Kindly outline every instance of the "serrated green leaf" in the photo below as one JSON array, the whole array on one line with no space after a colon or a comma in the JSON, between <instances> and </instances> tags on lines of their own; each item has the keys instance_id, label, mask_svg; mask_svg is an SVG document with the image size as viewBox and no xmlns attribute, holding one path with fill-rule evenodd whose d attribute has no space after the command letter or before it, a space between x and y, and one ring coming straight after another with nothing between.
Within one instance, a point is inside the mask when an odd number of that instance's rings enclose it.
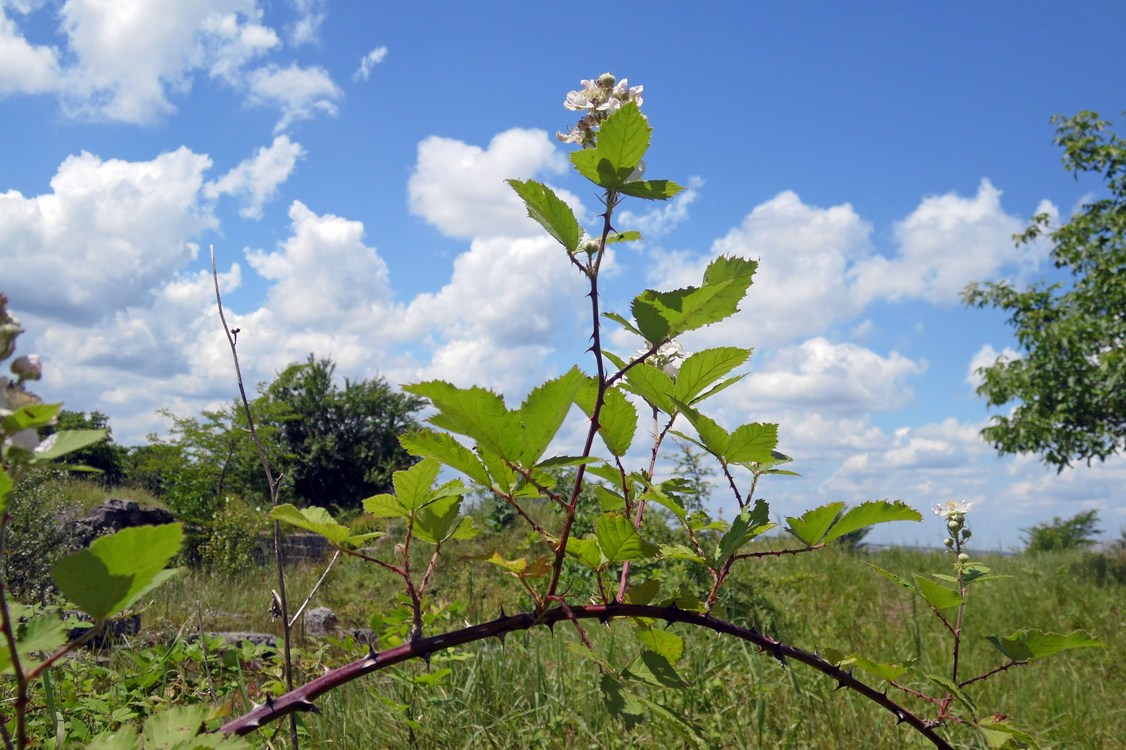
<instances>
[{"instance_id":1,"label":"serrated green leaf","mask_svg":"<svg viewBox=\"0 0 1126 750\"><path fill-rule=\"evenodd\" d=\"M431 492L432 486L437 477L441 467L439 463L432 459L424 459L407 469L394 472L392 478L396 499L407 511L415 511L435 499Z\"/></svg>"},{"instance_id":2,"label":"serrated green leaf","mask_svg":"<svg viewBox=\"0 0 1126 750\"><path fill-rule=\"evenodd\" d=\"M622 495L601 484L595 484L589 487L599 502L600 510L604 512L624 512L626 506L625 499Z\"/></svg>"},{"instance_id":3,"label":"serrated green leaf","mask_svg":"<svg viewBox=\"0 0 1126 750\"><path fill-rule=\"evenodd\" d=\"M643 696L639 696L638 700L648 707L654 716L664 719L688 743L700 750L706 750L716 747L705 737L701 728L682 714L664 705L655 702Z\"/></svg>"},{"instance_id":4,"label":"serrated green leaf","mask_svg":"<svg viewBox=\"0 0 1126 750\"><path fill-rule=\"evenodd\" d=\"M517 463L523 466L535 465L557 433L573 404L579 388L583 386L586 377L576 367L572 367L568 372L533 389L526 398L519 411L523 447Z\"/></svg>"},{"instance_id":5,"label":"serrated green leaf","mask_svg":"<svg viewBox=\"0 0 1126 750\"><path fill-rule=\"evenodd\" d=\"M158 711L146 719L139 744L134 744L132 748L144 748L144 750L243 750L252 747L247 741L241 738L219 734L208 734L203 732L204 722L213 717L211 712L204 706L175 706ZM117 748L119 745L109 745L108 748ZM105 750L100 744L98 750Z\"/></svg>"},{"instance_id":6,"label":"serrated green leaf","mask_svg":"<svg viewBox=\"0 0 1126 750\"><path fill-rule=\"evenodd\" d=\"M572 536L567 539L566 554L572 557L585 567L595 571L600 570L609 562L604 559L597 539L593 538L580 539Z\"/></svg>"},{"instance_id":7,"label":"serrated green leaf","mask_svg":"<svg viewBox=\"0 0 1126 750\"><path fill-rule=\"evenodd\" d=\"M17 623L15 631L21 668L25 674L43 661L34 655L40 654L50 655L66 642L66 631L62 621L53 613L42 613ZM10 653L6 646L0 650L0 673L7 674L12 672ZM13 619L17 618L13 612Z\"/></svg>"},{"instance_id":8,"label":"serrated green leaf","mask_svg":"<svg viewBox=\"0 0 1126 750\"><path fill-rule=\"evenodd\" d=\"M603 314L603 316L620 324L628 331L640 337L644 337L640 330L639 330L630 322L620 314L608 312ZM623 364L616 365L620 368L624 366ZM604 355L609 354L604 351Z\"/></svg>"},{"instance_id":9,"label":"serrated green leaf","mask_svg":"<svg viewBox=\"0 0 1126 750\"><path fill-rule=\"evenodd\" d=\"M904 579L893 573L870 563L866 563L869 567L888 579L896 583L909 591L915 595L921 595L917 588Z\"/></svg>"},{"instance_id":10,"label":"serrated green leaf","mask_svg":"<svg viewBox=\"0 0 1126 750\"><path fill-rule=\"evenodd\" d=\"M570 153L570 161L583 176L602 187L611 190L617 190L626 182L640 162L648 148L651 128L635 103L630 101L600 124L596 148L586 148Z\"/></svg>"},{"instance_id":11,"label":"serrated green leaf","mask_svg":"<svg viewBox=\"0 0 1126 750\"><path fill-rule=\"evenodd\" d=\"M665 413L671 415L676 411L676 407L670 397L674 391L675 385L672 378L659 369L645 362L633 366L626 374L626 380L622 387L627 391L641 397L652 406Z\"/></svg>"},{"instance_id":12,"label":"serrated green leaf","mask_svg":"<svg viewBox=\"0 0 1126 750\"><path fill-rule=\"evenodd\" d=\"M631 604L646 605L653 601L660 589L660 581L652 578L636 584L631 582L626 592L625 601Z\"/></svg>"},{"instance_id":13,"label":"serrated green leaf","mask_svg":"<svg viewBox=\"0 0 1126 750\"><path fill-rule=\"evenodd\" d=\"M404 448L413 455L424 458L432 458L464 474L477 483L485 487L492 486L488 472L475 454L447 433L422 428L399 436L399 439Z\"/></svg>"},{"instance_id":14,"label":"serrated green leaf","mask_svg":"<svg viewBox=\"0 0 1126 750\"><path fill-rule=\"evenodd\" d=\"M135 727L127 724L111 734L106 735L87 745L85 750L137 750L142 747Z\"/></svg>"},{"instance_id":15,"label":"serrated green leaf","mask_svg":"<svg viewBox=\"0 0 1126 750\"><path fill-rule=\"evenodd\" d=\"M52 568L52 577L62 593L98 622L122 611L176 572L164 568L178 554L183 538L182 524L176 523L157 526L142 526L125 529L97 539L87 549L65 556Z\"/></svg>"},{"instance_id":16,"label":"serrated green leaf","mask_svg":"<svg viewBox=\"0 0 1126 750\"><path fill-rule=\"evenodd\" d=\"M551 572L551 557L543 556L530 562L523 558L518 558L514 560L507 560L498 553L494 551L490 556L477 558L489 563L503 568L518 578L527 579L533 579L546 576Z\"/></svg>"},{"instance_id":17,"label":"serrated green leaf","mask_svg":"<svg viewBox=\"0 0 1126 750\"><path fill-rule=\"evenodd\" d=\"M694 408L678 400L675 400L677 407L697 432L699 441L674 430L675 434L699 445L722 461L726 461L727 452L730 441L730 434L710 418L704 415Z\"/></svg>"},{"instance_id":18,"label":"serrated green leaf","mask_svg":"<svg viewBox=\"0 0 1126 750\"><path fill-rule=\"evenodd\" d=\"M938 610L960 606L964 602L959 592L951 589L931 579L918 574L913 574L918 590L930 606Z\"/></svg>"},{"instance_id":19,"label":"serrated green leaf","mask_svg":"<svg viewBox=\"0 0 1126 750\"><path fill-rule=\"evenodd\" d=\"M837 662L839 666L848 666L853 665L872 675L889 682L897 680L909 671L914 663L902 664L890 664L877 662L858 655L850 655Z\"/></svg>"},{"instance_id":20,"label":"serrated green leaf","mask_svg":"<svg viewBox=\"0 0 1126 750\"><path fill-rule=\"evenodd\" d=\"M627 231L625 232L618 232L608 234L605 240L606 244L614 244L623 242L638 241L642 239L641 233L637 231Z\"/></svg>"},{"instance_id":21,"label":"serrated green leaf","mask_svg":"<svg viewBox=\"0 0 1126 750\"><path fill-rule=\"evenodd\" d=\"M603 406L599 414L599 428L598 432L609 451L616 456L623 456L628 452L636 432L638 417L636 409L618 387L606 389ZM589 418L592 414L597 394L597 386L593 378L587 378L585 383L577 392L575 401Z\"/></svg>"},{"instance_id":22,"label":"serrated green leaf","mask_svg":"<svg viewBox=\"0 0 1126 750\"><path fill-rule=\"evenodd\" d=\"M686 512L682 505L674 498L665 492L661 488L653 487L645 494L644 498L661 506L673 513L682 523L686 522L687 516Z\"/></svg>"},{"instance_id":23,"label":"serrated green leaf","mask_svg":"<svg viewBox=\"0 0 1126 750\"><path fill-rule=\"evenodd\" d=\"M666 559L678 559L689 560L705 564L707 561L694 550L683 544L676 544L674 545L661 545L659 549L661 558Z\"/></svg>"},{"instance_id":24,"label":"serrated green leaf","mask_svg":"<svg viewBox=\"0 0 1126 750\"><path fill-rule=\"evenodd\" d=\"M650 343L657 343L723 320L736 313L750 285L757 263L746 259L721 257L712 262L704 273L704 284L700 287L689 287L668 292L645 291L634 300L631 309L639 328Z\"/></svg>"},{"instance_id":25,"label":"serrated green leaf","mask_svg":"<svg viewBox=\"0 0 1126 750\"><path fill-rule=\"evenodd\" d=\"M1003 654L1014 661L1026 661L1036 658L1041 658L1065 651L1079 648L1104 647L1103 643L1082 629L1066 634L1060 634L1031 629L1021 629L1006 637L991 635L985 637Z\"/></svg>"},{"instance_id":26,"label":"serrated green leaf","mask_svg":"<svg viewBox=\"0 0 1126 750\"><path fill-rule=\"evenodd\" d=\"M506 181L524 201L529 217L538 222L550 235L556 239L570 252L576 252L582 233L581 229L570 206L560 199L548 186L533 180L522 181L510 178Z\"/></svg>"},{"instance_id":27,"label":"serrated green leaf","mask_svg":"<svg viewBox=\"0 0 1126 750\"><path fill-rule=\"evenodd\" d=\"M970 697L956 684L948 678L942 675L929 674L925 676L931 681L945 689L976 719L976 705Z\"/></svg>"},{"instance_id":28,"label":"serrated green leaf","mask_svg":"<svg viewBox=\"0 0 1126 750\"><path fill-rule=\"evenodd\" d=\"M991 716L979 721L976 726L991 749L1004 748L1013 740L1023 744L1024 746L1038 750L1040 746L1031 735L1010 725L1007 721Z\"/></svg>"},{"instance_id":29,"label":"serrated green leaf","mask_svg":"<svg viewBox=\"0 0 1126 750\"><path fill-rule=\"evenodd\" d=\"M744 546L755 538L777 526L769 521L769 507L765 501L757 499L753 509L740 513L732 522L730 526L718 542L714 567L723 566L731 556L737 553Z\"/></svg>"},{"instance_id":30,"label":"serrated green leaf","mask_svg":"<svg viewBox=\"0 0 1126 750\"><path fill-rule=\"evenodd\" d=\"M684 651L684 639L668 630L653 628L640 628L634 631L636 639L642 646L662 656L671 664L676 664L682 658Z\"/></svg>"},{"instance_id":31,"label":"serrated green leaf","mask_svg":"<svg viewBox=\"0 0 1126 750\"><path fill-rule=\"evenodd\" d=\"M649 200L667 200L682 192L684 188L676 183L669 180L631 180L622 184L618 189L622 194Z\"/></svg>"},{"instance_id":32,"label":"serrated green leaf","mask_svg":"<svg viewBox=\"0 0 1126 750\"><path fill-rule=\"evenodd\" d=\"M621 515L614 513L605 513L595 520L595 535L602 554L609 563L646 559L656 556L657 547L641 538L631 522Z\"/></svg>"},{"instance_id":33,"label":"serrated green leaf","mask_svg":"<svg viewBox=\"0 0 1126 750\"><path fill-rule=\"evenodd\" d=\"M457 529L460 522L459 517L462 497L454 495L447 495L425 505L415 513L414 526L414 534L421 540L432 544L436 544L444 541Z\"/></svg>"},{"instance_id":34,"label":"serrated green leaf","mask_svg":"<svg viewBox=\"0 0 1126 750\"><path fill-rule=\"evenodd\" d=\"M348 527L337 522L326 509L314 506L299 509L290 504L284 504L273 507L266 517L315 533L323 537L336 546L349 546L352 533Z\"/></svg>"},{"instance_id":35,"label":"serrated green leaf","mask_svg":"<svg viewBox=\"0 0 1126 750\"><path fill-rule=\"evenodd\" d=\"M427 398L439 411L427 420L435 426L471 438L483 449L491 452L504 459L515 462L519 457L521 446L521 432L518 414L508 411L501 397L491 391L478 387L463 389L444 381L430 381L422 383L403 386L404 391Z\"/></svg>"},{"instance_id":36,"label":"serrated green leaf","mask_svg":"<svg viewBox=\"0 0 1126 750\"><path fill-rule=\"evenodd\" d=\"M664 655L647 649L642 651L638 660L633 662L623 675L650 684L664 687L680 689L690 687L690 683L683 679L669 660Z\"/></svg>"},{"instance_id":37,"label":"serrated green leaf","mask_svg":"<svg viewBox=\"0 0 1126 750\"><path fill-rule=\"evenodd\" d=\"M627 730L631 729L644 719L644 706L635 696L625 690L623 683L614 676L608 673L603 673L600 682L600 690L603 695L608 712L613 716L619 717L623 722Z\"/></svg>"},{"instance_id":38,"label":"serrated green leaf","mask_svg":"<svg viewBox=\"0 0 1126 750\"><path fill-rule=\"evenodd\" d=\"M822 541L836 517L845 504L842 500L807 511L800 518L787 517L789 531L800 541L807 546L814 546Z\"/></svg>"},{"instance_id":39,"label":"serrated green leaf","mask_svg":"<svg viewBox=\"0 0 1126 750\"><path fill-rule=\"evenodd\" d=\"M537 463L534 468L540 470L548 470L583 465L588 465L602 462L604 459L594 456L580 457L582 456L555 456Z\"/></svg>"},{"instance_id":40,"label":"serrated green leaf","mask_svg":"<svg viewBox=\"0 0 1126 750\"><path fill-rule=\"evenodd\" d=\"M28 429L34 429L47 426L53 423L62 407L62 404L33 403L22 407L3 417L0 422L5 432L13 433Z\"/></svg>"},{"instance_id":41,"label":"serrated green leaf","mask_svg":"<svg viewBox=\"0 0 1126 750\"><path fill-rule=\"evenodd\" d=\"M697 397L712 384L746 362L751 354L751 350L737 347L717 347L696 352L686 357L680 366L673 394L677 400L692 405Z\"/></svg>"},{"instance_id":42,"label":"serrated green leaf","mask_svg":"<svg viewBox=\"0 0 1126 750\"><path fill-rule=\"evenodd\" d=\"M36 448L33 453L33 462L53 460L104 440L107 434L105 429L91 429L89 430L65 430L57 432L43 440Z\"/></svg>"},{"instance_id":43,"label":"serrated green leaf","mask_svg":"<svg viewBox=\"0 0 1126 750\"><path fill-rule=\"evenodd\" d=\"M729 463L742 464L752 463L757 464L770 460L777 443L778 424L752 423L739 426L729 436L725 458Z\"/></svg>"},{"instance_id":44,"label":"serrated green leaf","mask_svg":"<svg viewBox=\"0 0 1126 750\"><path fill-rule=\"evenodd\" d=\"M881 523L897 521L922 521L922 516L918 511L899 500L893 501L880 500L864 502L850 509L834 524L825 537L824 541L828 542L854 531Z\"/></svg>"},{"instance_id":45,"label":"serrated green leaf","mask_svg":"<svg viewBox=\"0 0 1126 750\"><path fill-rule=\"evenodd\" d=\"M394 495L383 493L363 499L363 507L366 512L378 518L409 518L411 512L402 505Z\"/></svg>"}]
</instances>

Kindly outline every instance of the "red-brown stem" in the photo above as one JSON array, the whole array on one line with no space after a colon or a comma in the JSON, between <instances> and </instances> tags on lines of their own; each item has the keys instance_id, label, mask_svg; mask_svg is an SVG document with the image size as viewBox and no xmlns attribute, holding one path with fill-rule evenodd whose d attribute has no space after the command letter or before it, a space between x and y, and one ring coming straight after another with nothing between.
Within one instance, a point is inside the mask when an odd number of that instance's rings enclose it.
<instances>
[{"instance_id":1,"label":"red-brown stem","mask_svg":"<svg viewBox=\"0 0 1126 750\"><path fill-rule=\"evenodd\" d=\"M967 680L962 681L958 683L959 688L963 688L971 684L988 678L994 675L1015 667L1027 666L1028 661L1011 661L1001 666L976 676Z\"/></svg>"},{"instance_id":2,"label":"red-brown stem","mask_svg":"<svg viewBox=\"0 0 1126 750\"><path fill-rule=\"evenodd\" d=\"M652 407L654 443L651 453L650 463L647 474L650 480L654 476L657 458L659 454L660 447L664 439L675 420L675 413L671 418L663 430L659 430L658 416L659 412L656 407ZM627 560L623 564L616 601L624 603L626 591L628 587L631 563ZM645 501L643 496L639 499L634 522L634 528L640 531L644 518Z\"/></svg>"},{"instance_id":3,"label":"red-brown stem","mask_svg":"<svg viewBox=\"0 0 1126 750\"><path fill-rule=\"evenodd\" d=\"M590 424L581 458L590 457L599 426L599 418L608 386L603 359L601 345L599 311L598 272L606 246L606 241L612 229L611 218L616 199L614 192L609 190L605 202L604 225L598 252L590 267L586 272L589 280L592 318L592 352L595 358L597 391L590 418ZM585 463L577 467L575 479L557 546L550 579L543 601L548 601L555 595L566 555L566 545L575 520L577 504L581 494L586 467Z\"/></svg>"},{"instance_id":4,"label":"red-brown stem","mask_svg":"<svg viewBox=\"0 0 1126 750\"><path fill-rule=\"evenodd\" d=\"M752 628L747 628L701 613L688 611L672 606L609 604L550 608L538 613L526 613L500 617L493 621L451 632L419 639L382 652L369 654L363 658L333 670L293 691L269 701L221 727L219 731L226 734L245 735L276 719L300 711L317 711L314 700L332 690L365 675L414 659L423 658L442 650L543 625L552 626L564 620L596 619L604 623L617 618L646 618L701 627L749 642L785 664L788 659L803 663L837 681L840 687L851 689L893 714L899 723L905 723L941 750L953 750L952 746L938 734L930 723L897 703L883 692L861 681L849 672L813 653L779 641Z\"/></svg>"}]
</instances>

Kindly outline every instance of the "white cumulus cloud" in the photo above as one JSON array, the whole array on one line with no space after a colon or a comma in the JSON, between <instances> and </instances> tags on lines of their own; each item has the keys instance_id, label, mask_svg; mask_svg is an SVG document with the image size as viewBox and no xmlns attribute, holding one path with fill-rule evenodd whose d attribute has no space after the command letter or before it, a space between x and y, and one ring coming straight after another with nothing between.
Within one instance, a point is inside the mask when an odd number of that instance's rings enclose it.
<instances>
[{"instance_id":1,"label":"white cumulus cloud","mask_svg":"<svg viewBox=\"0 0 1126 750\"><path fill-rule=\"evenodd\" d=\"M294 63L284 67L271 64L253 71L248 75L249 91L248 101L252 104L269 106L279 109L282 115L275 127L275 132L283 131L296 121L312 118L318 112L333 116L338 112L336 101L342 96L342 92L325 69L318 67L302 67Z\"/></svg>"},{"instance_id":2,"label":"white cumulus cloud","mask_svg":"<svg viewBox=\"0 0 1126 750\"><path fill-rule=\"evenodd\" d=\"M966 198L953 193L927 198L905 219L895 225L895 237L899 245L899 253L893 258L874 256L859 264L852 273L862 300L916 298L938 303L955 303L968 282L994 277L1004 266L1022 261L1027 269L1031 260L1033 271L1038 258L1035 249L1017 248L1011 237L1023 228L1024 223L1019 217L1005 213L1000 204L1001 191L983 179L974 198Z\"/></svg>"},{"instance_id":3,"label":"white cumulus cloud","mask_svg":"<svg viewBox=\"0 0 1126 750\"><path fill-rule=\"evenodd\" d=\"M495 135L485 149L452 139L430 136L419 144L416 164L408 184L410 209L448 236L466 238L494 235L516 236L542 234L543 230L527 216L525 206L504 180L511 178L525 179L544 174L558 174L566 168L567 160L545 131L514 128ZM579 207L577 199L563 191L556 192L574 208Z\"/></svg>"},{"instance_id":4,"label":"white cumulus cloud","mask_svg":"<svg viewBox=\"0 0 1126 750\"><path fill-rule=\"evenodd\" d=\"M27 198L15 190L0 194L0 242L5 254L5 290L20 308L62 320L93 319L138 302L147 292L196 255L198 249L190 240L204 230L217 225L208 208L199 202L204 172L211 167L211 159L182 147L145 162L103 160L89 152L66 158L51 181L51 193Z\"/></svg>"},{"instance_id":5,"label":"white cumulus cloud","mask_svg":"<svg viewBox=\"0 0 1126 750\"><path fill-rule=\"evenodd\" d=\"M236 195L242 197L245 205L239 212L244 217L258 219L262 217L265 203L275 197L281 184L289 177L299 160L305 156L305 152L299 143L290 140L288 136L282 135L276 137L270 146L261 148L251 157L245 160L215 181L207 184L205 192L208 197L213 198L223 195Z\"/></svg>"}]
</instances>

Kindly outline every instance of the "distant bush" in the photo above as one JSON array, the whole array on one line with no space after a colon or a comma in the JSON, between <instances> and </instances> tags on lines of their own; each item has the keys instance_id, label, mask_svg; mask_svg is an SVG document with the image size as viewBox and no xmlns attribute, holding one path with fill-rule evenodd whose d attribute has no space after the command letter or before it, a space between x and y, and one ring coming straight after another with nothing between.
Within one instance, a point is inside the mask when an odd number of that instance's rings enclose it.
<instances>
[{"instance_id":1,"label":"distant bush","mask_svg":"<svg viewBox=\"0 0 1126 750\"><path fill-rule=\"evenodd\" d=\"M1094 545L1094 537L1099 533L1097 511L1092 510L1075 515L1068 519L1053 518L1051 522L1043 523L1026 530L1027 552L1037 552L1080 549Z\"/></svg>"},{"instance_id":2,"label":"distant bush","mask_svg":"<svg viewBox=\"0 0 1126 750\"><path fill-rule=\"evenodd\" d=\"M4 575L8 588L16 600L27 604L48 601L55 590L50 574L52 566L62 557L77 547L73 521L85 514L82 504L59 491L59 471L36 471L27 476L16 488L11 497L4 561Z\"/></svg>"},{"instance_id":3,"label":"distant bush","mask_svg":"<svg viewBox=\"0 0 1126 750\"><path fill-rule=\"evenodd\" d=\"M255 566L254 552L259 533L262 529L264 516L253 509L240 499L230 497L214 515L213 520L200 532L196 561L200 567L210 572L224 574L235 574L243 572Z\"/></svg>"}]
</instances>

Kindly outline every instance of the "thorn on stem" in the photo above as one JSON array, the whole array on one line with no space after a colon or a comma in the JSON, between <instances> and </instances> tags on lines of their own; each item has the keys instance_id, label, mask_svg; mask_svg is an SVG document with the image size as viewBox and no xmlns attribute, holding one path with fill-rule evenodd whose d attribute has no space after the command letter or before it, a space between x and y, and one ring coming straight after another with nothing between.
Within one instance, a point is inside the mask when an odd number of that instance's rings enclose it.
<instances>
[{"instance_id":1,"label":"thorn on stem","mask_svg":"<svg viewBox=\"0 0 1126 750\"><path fill-rule=\"evenodd\" d=\"M293 703L297 710L320 714L322 710L312 702L304 698L303 700Z\"/></svg>"}]
</instances>

